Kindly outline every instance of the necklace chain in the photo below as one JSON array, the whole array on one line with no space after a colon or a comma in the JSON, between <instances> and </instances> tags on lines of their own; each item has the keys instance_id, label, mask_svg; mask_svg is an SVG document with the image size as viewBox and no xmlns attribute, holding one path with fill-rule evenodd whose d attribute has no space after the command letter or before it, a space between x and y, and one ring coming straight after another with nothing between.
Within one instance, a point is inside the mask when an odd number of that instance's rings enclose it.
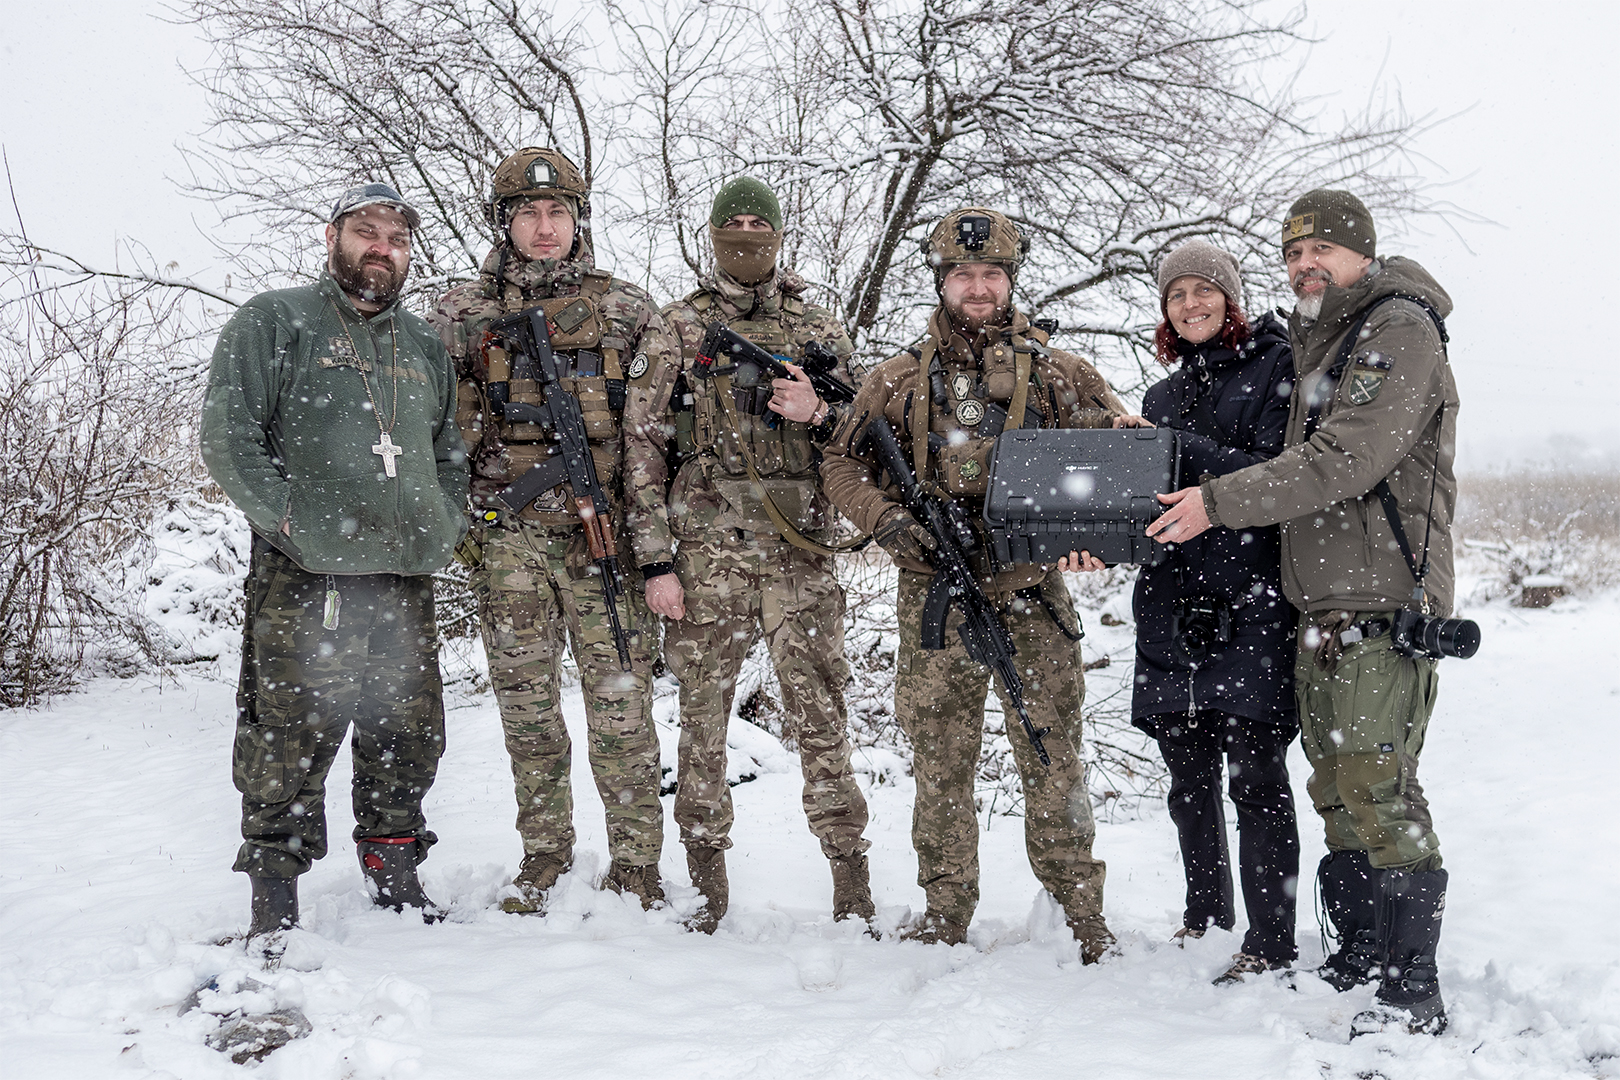
<instances>
[{"instance_id":1,"label":"necklace chain","mask_svg":"<svg viewBox=\"0 0 1620 1080\"><path fill-rule=\"evenodd\" d=\"M398 387L399 371L397 353L397 320L391 319L390 364L392 379L392 410L385 427L379 404L373 393L365 367L358 363L360 359L348 324L340 309L333 303L333 308L357 361L363 384L381 434L389 436L397 423L399 399Z\"/></svg>"}]
</instances>

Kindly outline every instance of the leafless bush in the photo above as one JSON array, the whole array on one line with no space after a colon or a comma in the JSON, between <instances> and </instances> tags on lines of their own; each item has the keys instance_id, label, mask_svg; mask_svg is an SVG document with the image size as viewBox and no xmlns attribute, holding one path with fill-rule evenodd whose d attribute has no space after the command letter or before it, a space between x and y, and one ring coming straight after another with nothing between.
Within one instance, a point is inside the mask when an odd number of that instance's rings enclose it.
<instances>
[{"instance_id":1,"label":"leafless bush","mask_svg":"<svg viewBox=\"0 0 1620 1080\"><path fill-rule=\"evenodd\" d=\"M1483 576L1473 595L1476 601L1515 595L1528 577L1555 576L1575 593L1589 593L1620 584L1620 477L1581 473L1520 472L1460 478L1456 532L1461 540L1458 553L1465 566L1479 567Z\"/></svg>"},{"instance_id":2,"label":"leafless bush","mask_svg":"<svg viewBox=\"0 0 1620 1080\"><path fill-rule=\"evenodd\" d=\"M112 671L162 656L142 611L144 577L127 578L125 554L146 543L153 513L176 484L198 479L190 432L199 390L198 369L180 310L187 294L143 286L120 287L97 281L71 290L43 288L37 278L25 274L7 283L9 300L0 307L0 497L6 511L0 522L0 705L24 705L67 686L91 658Z\"/></svg>"}]
</instances>

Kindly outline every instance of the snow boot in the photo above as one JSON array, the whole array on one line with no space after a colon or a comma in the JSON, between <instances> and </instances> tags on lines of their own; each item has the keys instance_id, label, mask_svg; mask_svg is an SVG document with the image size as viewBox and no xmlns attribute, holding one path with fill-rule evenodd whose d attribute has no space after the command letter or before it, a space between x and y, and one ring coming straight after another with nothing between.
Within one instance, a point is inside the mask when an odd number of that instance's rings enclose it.
<instances>
[{"instance_id":1,"label":"snow boot","mask_svg":"<svg viewBox=\"0 0 1620 1080\"><path fill-rule=\"evenodd\" d=\"M1398 1028L1412 1034L1439 1035L1448 1024L1439 985L1436 956L1449 874L1444 869L1414 872L1393 870L1384 872L1378 914L1378 939L1382 981L1372 1009L1357 1015L1352 1022L1352 1036Z\"/></svg>"},{"instance_id":2,"label":"snow boot","mask_svg":"<svg viewBox=\"0 0 1620 1080\"><path fill-rule=\"evenodd\" d=\"M1223 986L1242 983L1246 976L1285 970L1291 965L1286 961L1270 961L1258 956L1241 952L1234 955L1231 965L1226 971L1212 980L1212 985Z\"/></svg>"},{"instance_id":3,"label":"snow boot","mask_svg":"<svg viewBox=\"0 0 1620 1080\"><path fill-rule=\"evenodd\" d=\"M829 858L833 883L833 916L836 922L856 917L870 924L875 915L875 908L870 887L868 859L865 853Z\"/></svg>"},{"instance_id":4,"label":"snow boot","mask_svg":"<svg viewBox=\"0 0 1620 1080\"><path fill-rule=\"evenodd\" d=\"M401 911L406 906L421 910L424 923L434 923L443 920L444 912L424 894L417 873L418 841L413 837L397 838L369 838L357 842L357 851L368 890L375 905Z\"/></svg>"},{"instance_id":5,"label":"snow boot","mask_svg":"<svg viewBox=\"0 0 1620 1080\"><path fill-rule=\"evenodd\" d=\"M1318 867L1318 888L1329 920L1337 933L1338 948L1316 972L1340 993L1379 978L1378 963L1377 914L1379 905L1380 885L1384 872L1371 867L1366 851L1329 851Z\"/></svg>"},{"instance_id":6,"label":"snow boot","mask_svg":"<svg viewBox=\"0 0 1620 1080\"><path fill-rule=\"evenodd\" d=\"M502 899L500 906L503 912L514 914L543 914L546 897L549 891L572 866L572 854L568 851L526 853L512 882L519 895Z\"/></svg>"},{"instance_id":7,"label":"snow boot","mask_svg":"<svg viewBox=\"0 0 1620 1080\"><path fill-rule=\"evenodd\" d=\"M663 903L666 899L661 884L659 869L656 864L634 865L614 861L603 883L604 887L620 894L630 893L638 898L644 910L650 910L654 905Z\"/></svg>"},{"instance_id":8,"label":"snow boot","mask_svg":"<svg viewBox=\"0 0 1620 1080\"><path fill-rule=\"evenodd\" d=\"M944 944L950 946L965 943L967 935L967 926L963 923L939 913L930 911L901 931L900 936L901 940L916 941L925 944Z\"/></svg>"},{"instance_id":9,"label":"snow boot","mask_svg":"<svg viewBox=\"0 0 1620 1080\"><path fill-rule=\"evenodd\" d=\"M1085 965L1096 964L1109 955L1118 955L1117 940L1108 927L1101 913L1083 915L1067 914L1065 920L1080 944L1080 958Z\"/></svg>"},{"instance_id":10,"label":"snow boot","mask_svg":"<svg viewBox=\"0 0 1620 1080\"><path fill-rule=\"evenodd\" d=\"M712 935L729 908L729 889L724 848L690 846L686 850L690 881L704 899L703 907L689 920L690 927L699 932Z\"/></svg>"},{"instance_id":11,"label":"snow boot","mask_svg":"<svg viewBox=\"0 0 1620 1080\"><path fill-rule=\"evenodd\" d=\"M275 878L252 876L251 922L248 937L252 937L276 932L296 925L299 918L299 908L297 892L297 878Z\"/></svg>"}]
</instances>

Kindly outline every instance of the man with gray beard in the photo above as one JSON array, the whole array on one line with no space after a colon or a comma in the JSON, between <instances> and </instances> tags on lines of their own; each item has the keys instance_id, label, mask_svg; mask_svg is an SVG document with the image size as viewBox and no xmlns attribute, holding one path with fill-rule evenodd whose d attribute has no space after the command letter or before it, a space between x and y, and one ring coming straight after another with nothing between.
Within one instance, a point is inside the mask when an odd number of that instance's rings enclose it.
<instances>
[{"instance_id":1,"label":"man with gray beard","mask_svg":"<svg viewBox=\"0 0 1620 1080\"><path fill-rule=\"evenodd\" d=\"M1454 587L1451 530L1456 491L1453 468L1458 397L1448 360L1443 319L1453 310L1448 295L1422 267L1405 257L1378 257L1373 220L1360 199L1344 191L1315 190L1294 202L1281 229L1282 254L1298 303L1289 325L1296 371L1285 450L1275 458L1160 498L1172 507L1148 529L1161 542L1183 542L1215 524L1235 529L1281 523L1283 591L1302 613L1295 677L1304 748L1314 769L1308 788L1325 825L1327 853L1318 870L1320 891L1340 944L1319 973L1340 992L1379 979L1377 1005L1353 1020L1354 1034L1394 1027L1437 1035L1446 1024L1435 956L1448 877L1416 768L1437 694L1436 660L1397 650L1392 630L1402 610L1442 616L1451 611Z\"/></svg>"}]
</instances>

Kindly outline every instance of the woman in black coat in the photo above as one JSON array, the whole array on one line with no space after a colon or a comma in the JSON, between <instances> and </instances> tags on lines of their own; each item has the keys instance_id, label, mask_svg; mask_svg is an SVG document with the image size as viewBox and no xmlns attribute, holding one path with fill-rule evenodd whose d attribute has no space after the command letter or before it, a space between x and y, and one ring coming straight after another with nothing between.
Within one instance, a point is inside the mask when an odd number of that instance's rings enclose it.
<instances>
[{"instance_id":1,"label":"woman in black coat","mask_svg":"<svg viewBox=\"0 0 1620 1080\"><path fill-rule=\"evenodd\" d=\"M1288 966L1298 956L1294 938L1299 844L1285 755L1299 728L1292 686L1296 614L1280 591L1280 530L1274 526L1236 530L1219 527L1172 547L1162 564L1141 570L1134 597L1137 637L1133 723L1156 738L1170 773L1169 812L1178 830L1187 883L1184 925L1175 938L1198 937L1212 924L1228 930L1234 926L1233 892L1220 785L1223 754L1238 818L1240 877L1249 926L1241 951L1216 984L1240 981L1244 975ZM1181 430L1183 483L1228 473L1276 456L1283 447L1294 366L1285 327L1268 313L1249 325L1239 307L1241 279L1235 259L1204 241L1192 240L1167 255L1159 275L1163 321L1156 335L1160 362L1176 370L1146 392L1142 413L1154 425Z\"/></svg>"}]
</instances>

